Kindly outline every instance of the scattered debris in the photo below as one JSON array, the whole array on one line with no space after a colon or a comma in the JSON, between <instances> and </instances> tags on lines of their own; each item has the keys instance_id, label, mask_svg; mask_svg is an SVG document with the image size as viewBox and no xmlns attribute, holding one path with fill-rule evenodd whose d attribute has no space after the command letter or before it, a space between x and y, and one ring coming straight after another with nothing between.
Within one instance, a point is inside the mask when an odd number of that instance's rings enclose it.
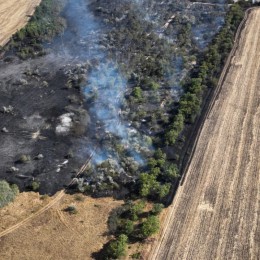
<instances>
[{"instance_id":1,"label":"scattered debris","mask_svg":"<svg viewBox=\"0 0 260 260\"><path fill-rule=\"evenodd\" d=\"M44 158L43 154L38 154L34 159L36 160L40 160Z\"/></svg>"},{"instance_id":2,"label":"scattered debris","mask_svg":"<svg viewBox=\"0 0 260 260\"><path fill-rule=\"evenodd\" d=\"M48 87L49 85L47 81L43 81L42 84L43 87Z\"/></svg>"},{"instance_id":3,"label":"scattered debris","mask_svg":"<svg viewBox=\"0 0 260 260\"><path fill-rule=\"evenodd\" d=\"M15 172L19 172L19 168L17 168L13 166L14 167L11 167L9 171L15 173Z\"/></svg>"},{"instance_id":4,"label":"scattered debris","mask_svg":"<svg viewBox=\"0 0 260 260\"><path fill-rule=\"evenodd\" d=\"M4 133L9 133L9 130L5 127L0 131Z\"/></svg>"},{"instance_id":5,"label":"scattered debris","mask_svg":"<svg viewBox=\"0 0 260 260\"><path fill-rule=\"evenodd\" d=\"M18 84L26 86L24 85L28 85L28 81L25 79L20 79L18 82Z\"/></svg>"},{"instance_id":6,"label":"scattered debris","mask_svg":"<svg viewBox=\"0 0 260 260\"><path fill-rule=\"evenodd\" d=\"M40 130L39 130L36 132L32 133L32 139L36 139L40 137Z\"/></svg>"},{"instance_id":7,"label":"scattered debris","mask_svg":"<svg viewBox=\"0 0 260 260\"><path fill-rule=\"evenodd\" d=\"M70 161L66 160L61 164L64 165L68 164L68 162Z\"/></svg>"},{"instance_id":8,"label":"scattered debris","mask_svg":"<svg viewBox=\"0 0 260 260\"><path fill-rule=\"evenodd\" d=\"M3 106L2 108L3 108L2 112L5 113L10 114L8 113L13 113L14 109L14 106L13 108L10 104L8 107Z\"/></svg>"},{"instance_id":9,"label":"scattered debris","mask_svg":"<svg viewBox=\"0 0 260 260\"><path fill-rule=\"evenodd\" d=\"M69 113L61 115L58 119L60 122L60 123L56 128L56 134L65 134L69 132L72 126L72 119L71 117L75 114L73 113Z\"/></svg>"}]
</instances>

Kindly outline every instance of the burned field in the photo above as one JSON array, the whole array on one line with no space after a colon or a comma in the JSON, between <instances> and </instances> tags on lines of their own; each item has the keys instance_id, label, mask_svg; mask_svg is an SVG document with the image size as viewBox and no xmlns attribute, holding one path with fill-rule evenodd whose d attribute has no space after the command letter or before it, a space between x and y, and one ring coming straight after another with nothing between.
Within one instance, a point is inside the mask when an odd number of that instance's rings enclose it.
<instances>
[{"instance_id":1,"label":"burned field","mask_svg":"<svg viewBox=\"0 0 260 260\"><path fill-rule=\"evenodd\" d=\"M35 45L22 33L15 37L9 49L4 50L0 65L0 101L1 105L0 122L0 149L1 153L0 170L0 178L19 185L21 190L38 190L42 193L53 194L67 185L74 179L74 187L82 192L89 192L97 195L126 194L134 187L140 173L146 170L147 160L152 157L156 147L163 147L160 137L172 119L174 112L183 93L182 82L197 62L197 58L221 27L226 10L224 5L203 6L187 1L177 1L173 4L169 1L160 2L156 1L99 1L69 0L63 1L60 15L65 22L59 24L66 25L52 40L42 40L40 45ZM82 175L76 176L77 171L89 157L88 167ZM16 43L18 37L21 43ZM178 163L177 156L174 163Z\"/></svg>"},{"instance_id":2,"label":"burned field","mask_svg":"<svg viewBox=\"0 0 260 260\"><path fill-rule=\"evenodd\" d=\"M72 106L70 96L79 94L74 90L65 90L66 79L63 72L59 71L60 67L59 61L51 62L47 65L45 57L43 68L38 60L30 63L30 68L24 66L24 64L17 64L17 73L13 77L14 65L11 65L12 75L7 73L2 81L1 92L1 104L3 104L3 110L1 114L1 151L3 151L1 162L1 172L6 174L0 177L16 183L21 187L25 188L31 185L33 180L41 181L40 191L45 192L52 193L62 188L65 183L69 183L71 178L68 172L72 171L72 167L67 169L66 158L70 157L70 148L73 142L73 132L71 138L62 134L62 123L70 127L70 122L62 122L66 120L59 117L66 113L67 106L67 115L71 113L69 106ZM79 120L81 113L79 110L77 116L74 112L74 120ZM5 71L8 71L8 66L5 62L4 67ZM79 106L74 104L73 108L79 109ZM71 166L74 159L70 159ZM66 126L64 126L64 131L66 131ZM62 170L58 165L62 165Z\"/></svg>"}]
</instances>

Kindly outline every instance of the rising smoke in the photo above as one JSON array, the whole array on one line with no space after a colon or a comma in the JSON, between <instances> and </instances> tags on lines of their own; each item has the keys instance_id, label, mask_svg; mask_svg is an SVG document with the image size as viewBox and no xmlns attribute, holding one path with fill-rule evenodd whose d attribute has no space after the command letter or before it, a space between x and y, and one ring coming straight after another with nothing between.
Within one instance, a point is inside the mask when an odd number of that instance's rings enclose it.
<instances>
[{"instance_id":1,"label":"rising smoke","mask_svg":"<svg viewBox=\"0 0 260 260\"><path fill-rule=\"evenodd\" d=\"M67 39L74 34L77 40L76 44L78 47L76 51L81 61L85 62L95 59L95 66L93 66L87 76L87 83L84 88L84 93L86 100L86 105L88 108L88 112L91 117L91 122L89 132L94 133L93 141L89 143L87 149L93 154L93 163L99 164L108 159L112 159L115 161L120 161L120 155L111 147L116 139L116 144L122 146L125 152L142 166L146 160L143 155L148 153L151 148L149 142L147 145L146 137L138 132L121 114L121 110L125 102L125 95L127 84L126 80L120 71L119 67L116 62L108 58L108 54L100 44L100 40L109 29L105 27L97 21L91 12L88 8L88 1L82 0L70 0L65 11L65 15L68 19L70 28L73 28L71 32L69 31L63 36ZM68 45L64 45L65 53L75 52L75 50L71 51L70 44L68 40ZM112 140L108 146L106 141L109 139Z\"/></svg>"}]
</instances>

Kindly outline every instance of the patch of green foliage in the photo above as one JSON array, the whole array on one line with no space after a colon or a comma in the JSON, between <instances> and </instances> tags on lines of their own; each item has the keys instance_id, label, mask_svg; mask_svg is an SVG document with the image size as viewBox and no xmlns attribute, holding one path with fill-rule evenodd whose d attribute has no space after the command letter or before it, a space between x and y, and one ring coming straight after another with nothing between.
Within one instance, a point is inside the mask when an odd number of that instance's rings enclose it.
<instances>
[{"instance_id":1,"label":"patch of green foliage","mask_svg":"<svg viewBox=\"0 0 260 260\"><path fill-rule=\"evenodd\" d=\"M16 196L19 192L18 186L14 184L12 185L8 184L6 181L2 180L1 182L0 180L0 208L4 207L5 206L11 202L13 202Z\"/></svg>"},{"instance_id":2,"label":"patch of green foliage","mask_svg":"<svg viewBox=\"0 0 260 260\"><path fill-rule=\"evenodd\" d=\"M147 204L144 200L134 201L136 202L130 201L126 202L125 204L113 211L109 218L108 223L109 229L111 233L117 236L124 234L128 236L129 240L133 242L142 240L146 238L151 235L146 235L150 232L142 230L142 226L144 225L146 230L147 225L146 220L149 220L148 223L156 218L149 218L152 216L154 217L158 215L165 206L162 204L154 204L153 209L149 211L146 211L145 208ZM150 234L154 234L153 232ZM157 232L157 227L156 230Z\"/></svg>"},{"instance_id":3,"label":"patch of green foliage","mask_svg":"<svg viewBox=\"0 0 260 260\"><path fill-rule=\"evenodd\" d=\"M32 57L44 55L45 51L41 44L44 41L50 40L64 29L65 25L65 21L59 16L60 12L61 2L52 0L43 0L40 5L36 8L35 12L26 26L20 30L15 34L6 48L11 49L13 47L20 58L24 59Z\"/></svg>"},{"instance_id":4,"label":"patch of green foliage","mask_svg":"<svg viewBox=\"0 0 260 260\"><path fill-rule=\"evenodd\" d=\"M110 242L107 249L106 254L106 259L117 259L125 255L126 251L127 244L128 240L128 238L126 235L122 234L117 238L117 239Z\"/></svg>"},{"instance_id":5,"label":"patch of green foliage","mask_svg":"<svg viewBox=\"0 0 260 260\"><path fill-rule=\"evenodd\" d=\"M139 215L142 213L145 206L145 202L143 201L141 201L134 204L133 202L130 206L129 211L129 213L130 219L134 221L138 220Z\"/></svg>"},{"instance_id":6,"label":"patch of green foliage","mask_svg":"<svg viewBox=\"0 0 260 260\"><path fill-rule=\"evenodd\" d=\"M153 207L152 211L151 211L153 215L159 215L163 209L164 207L164 205L160 203L155 203L153 206Z\"/></svg>"},{"instance_id":7,"label":"patch of green foliage","mask_svg":"<svg viewBox=\"0 0 260 260\"><path fill-rule=\"evenodd\" d=\"M140 233L143 238L146 238L158 232L160 227L160 225L159 220L157 216L149 216L142 224Z\"/></svg>"},{"instance_id":8,"label":"patch of green foliage","mask_svg":"<svg viewBox=\"0 0 260 260\"><path fill-rule=\"evenodd\" d=\"M166 154L160 149L159 149L154 153L154 157L149 159L148 164L149 169L145 172L140 175L139 182L139 192L142 197L146 197L151 199L154 201L159 201L166 197L170 191L171 185L179 176L177 165L167 162L166 158Z\"/></svg>"},{"instance_id":9,"label":"patch of green foliage","mask_svg":"<svg viewBox=\"0 0 260 260\"><path fill-rule=\"evenodd\" d=\"M31 183L31 187L32 191L38 191L40 187L40 183L38 181L34 181Z\"/></svg>"}]
</instances>

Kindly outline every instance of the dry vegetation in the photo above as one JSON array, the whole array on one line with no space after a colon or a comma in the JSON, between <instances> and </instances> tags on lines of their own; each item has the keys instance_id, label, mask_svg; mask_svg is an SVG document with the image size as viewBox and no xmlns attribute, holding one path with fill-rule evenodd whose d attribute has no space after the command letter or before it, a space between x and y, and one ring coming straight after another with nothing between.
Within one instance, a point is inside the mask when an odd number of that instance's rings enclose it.
<instances>
[{"instance_id":1,"label":"dry vegetation","mask_svg":"<svg viewBox=\"0 0 260 260\"><path fill-rule=\"evenodd\" d=\"M15 32L23 27L28 22L29 16L33 14L34 11L36 6L42 1L40 0L7 0L9 1L4 0L0 0L0 46L2 46L7 43L10 38Z\"/></svg>"},{"instance_id":2,"label":"dry vegetation","mask_svg":"<svg viewBox=\"0 0 260 260\"><path fill-rule=\"evenodd\" d=\"M108 238L106 234L107 228L107 219L110 211L114 208L120 206L121 201L115 201L111 198L94 199L80 195L66 195L55 206L32 219L27 223L9 234L0 239L0 259L15 259L19 260L24 259L91 259L91 254L101 249L103 244L107 242ZM17 198L15 202L0 210L1 228L1 232L33 214L50 202L53 198L45 197L41 197L35 193L22 193ZM70 206L74 206L76 210L75 215L63 210Z\"/></svg>"},{"instance_id":3,"label":"dry vegetation","mask_svg":"<svg viewBox=\"0 0 260 260\"><path fill-rule=\"evenodd\" d=\"M240 37L238 47L231 61L229 70L216 101L202 129L193 158L189 167L184 183L179 189L172 205L169 209L169 214L166 220L159 243L151 248L149 259L260 259L260 220L259 216L260 196L260 181L259 177L260 169L260 136L259 132L260 122L259 86L260 78L260 9L251 12Z\"/></svg>"}]
</instances>

